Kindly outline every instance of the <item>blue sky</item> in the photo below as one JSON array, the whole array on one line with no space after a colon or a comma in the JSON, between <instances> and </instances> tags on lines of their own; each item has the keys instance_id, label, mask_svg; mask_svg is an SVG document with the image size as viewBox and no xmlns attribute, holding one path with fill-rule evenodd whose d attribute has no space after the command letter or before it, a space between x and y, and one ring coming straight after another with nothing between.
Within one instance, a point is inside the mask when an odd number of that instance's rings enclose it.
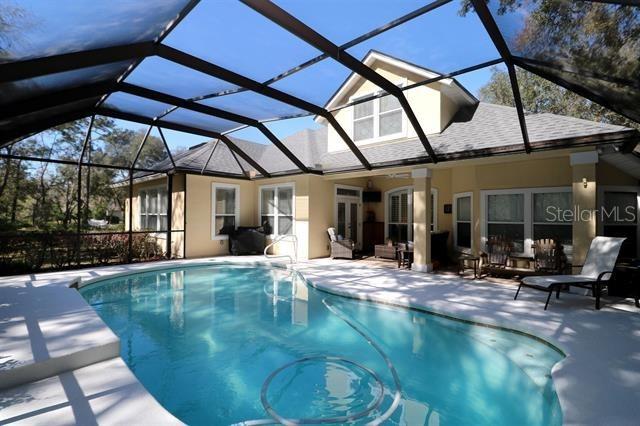
<instances>
[{"instance_id":1,"label":"blue sky","mask_svg":"<svg viewBox=\"0 0 640 426\"><path fill-rule=\"evenodd\" d=\"M321 53L238 2L205 0L199 4L165 41L169 45L260 81L264 81ZM450 72L500 57L475 13L462 18L458 14L459 0L448 4L349 49L349 53L358 58L362 58L373 49L439 72ZM398 2L383 0L328 0L321 2L290 0L277 0L277 4L339 45L424 5L425 1L406 0ZM328 59L275 83L274 87L320 105L324 104L349 74L349 70L331 59ZM171 84L176 95L192 95L196 92L209 92L232 87L215 80L206 81L198 73L182 70L158 60L149 61L130 77L137 84L147 83L158 89L168 89ZM317 126L310 117L269 124L270 129L279 137L283 138L299 130ZM489 80L490 70L484 69L457 78L474 95ZM187 146L202 142L202 138L167 131L170 144ZM266 143L262 134L254 129L244 129L233 136ZM183 81L175 82L180 73L184 76ZM287 113L286 108L278 108L279 112Z\"/></svg>"},{"instance_id":2,"label":"blue sky","mask_svg":"<svg viewBox=\"0 0 640 426\"><path fill-rule=\"evenodd\" d=\"M165 40L166 44L260 81L265 81L319 54L317 50L235 0L203 0ZM184 5L185 0L168 0L161 2L161 7L149 8L147 1L112 0L104 7L87 0L62 0L54 2L26 0L18 3L32 12L32 26L23 45L15 47L15 54L19 56L46 54L77 48L99 47L105 44L132 42L146 39ZM453 1L420 17L350 48L348 52L357 58L362 58L373 49L439 72L450 72L500 57L474 12L465 17L459 17L460 1ZM428 0L326 0L320 1L276 0L277 4L338 45L346 42L426 4ZM129 82L185 97L214 92L234 87L229 84L180 67L158 58L148 58L127 78ZM322 106L351 72L330 58L275 83L274 87ZM262 110L260 95L250 93L236 97L239 105L251 106L251 113L267 115L271 110L281 114L300 112L290 106L264 102ZM269 124L273 132L282 138L304 128L316 126L310 117ZM489 68L457 77L474 95L490 76ZM166 135L170 147L189 146L202 142L204 138L167 130ZM252 130L245 130L236 135L260 142L261 134ZM233 102L222 99L204 102L215 107L219 101L227 109ZM53 40L65 40L60 46L46 42ZM145 127L135 124L125 124L130 128Z\"/></svg>"}]
</instances>

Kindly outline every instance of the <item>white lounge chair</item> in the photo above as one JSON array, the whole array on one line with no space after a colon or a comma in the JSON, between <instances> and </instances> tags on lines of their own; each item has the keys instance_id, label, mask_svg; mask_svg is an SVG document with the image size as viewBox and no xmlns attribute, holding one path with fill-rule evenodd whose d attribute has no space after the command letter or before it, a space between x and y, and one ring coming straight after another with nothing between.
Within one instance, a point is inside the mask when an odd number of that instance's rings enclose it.
<instances>
[{"instance_id":1,"label":"white lounge chair","mask_svg":"<svg viewBox=\"0 0 640 426\"><path fill-rule=\"evenodd\" d=\"M559 298L560 289L565 285L591 289L594 297L596 298L596 309L600 309L600 299L602 286L610 281L623 241L627 238L605 237L600 236L594 238L592 241L580 274L572 275L529 276L522 279L514 298L516 300L522 286L533 288L540 290L547 291L548 295L544 309L547 310L551 295L555 289L557 298Z\"/></svg>"}]
</instances>

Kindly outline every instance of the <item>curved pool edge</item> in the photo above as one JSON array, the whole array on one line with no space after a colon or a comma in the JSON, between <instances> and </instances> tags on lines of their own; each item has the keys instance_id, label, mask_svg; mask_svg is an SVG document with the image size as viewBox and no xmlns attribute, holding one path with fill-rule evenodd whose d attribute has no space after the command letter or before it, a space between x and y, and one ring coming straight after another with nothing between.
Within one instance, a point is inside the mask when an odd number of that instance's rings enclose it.
<instances>
[{"instance_id":1,"label":"curved pool edge","mask_svg":"<svg viewBox=\"0 0 640 426\"><path fill-rule=\"evenodd\" d=\"M492 328L525 336L547 346L561 354L563 358L553 365L551 372L551 379L555 382L556 374L571 357L570 352L559 342L538 332L522 326L514 326L511 322L507 325L502 321L469 315L452 314L417 300L410 300L411 296L407 295L408 299L388 300L381 296L360 293L355 290L336 289L330 285L319 283L305 275L304 271L297 269L295 265L288 265L278 262L262 260L205 258L194 260L164 262L160 264L154 264L137 265L132 269L110 273L84 280L75 277L67 283L69 287L75 285L78 290L88 285L95 284L105 280L142 273L165 270L205 267L210 266L245 266L268 267L287 270L292 269L303 278L306 284L313 288L325 293L354 300L364 301L404 309L416 311L478 326ZM570 406L569 401L564 400L560 392L555 391L557 396L563 418L565 417L565 407ZM156 400L172 421L179 420ZM156 399L150 393L146 391L152 399ZM142 383L136 378L137 382L144 387Z\"/></svg>"},{"instance_id":2,"label":"curved pool edge","mask_svg":"<svg viewBox=\"0 0 640 426\"><path fill-rule=\"evenodd\" d=\"M228 259L221 260L213 258L192 261L173 263L135 265L136 269L117 272L83 280L76 277L69 281L68 287L77 286L77 289L105 280L132 275L137 273L171 269L177 269L217 265L234 265L271 267L281 269L292 269L302 276L306 282L312 287L323 292L342 297L370 302L418 311L478 326L493 328L522 335L533 339L552 348L565 357L557 365L569 357L569 352L560 342L548 336L543 336L538 332L526 327L512 325L496 320L456 314L442 310L419 301L407 300L396 300L392 301L373 295L368 295L348 290L341 290L318 282L305 276L304 272L279 262L252 260L244 260L232 261Z\"/></svg>"},{"instance_id":3,"label":"curved pool edge","mask_svg":"<svg viewBox=\"0 0 640 426\"><path fill-rule=\"evenodd\" d=\"M261 261L244 261L218 260L214 258L206 258L191 261L177 260L165 261L160 264L156 263L142 264L135 264L135 269L128 269L123 271L119 271L84 280L79 277L75 277L68 282L67 287L74 287L78 289L82 288L86 286L100 281L141 273L151 272L159 270L177 269L217 265L232 265L255 266L265 266L283 269L287 269L287 266L279 262Z\"/></svg>"},{"instance_id":4,"label":"curved pool edge","mask_svg":"<svg viewBox=\"0 0 640 426\"><path fill-rule=\"evenodd\" d=\"M371 296L353 292L337 290L326 285L316 283L306 277L298 271L312 287L320 291L330 294L351 299L369 302L416 311L452 320L482 327L486 327L517 334L530 338L553 349L559 353L564 357L562 361L568 357L568 353L560 343L551 338L541 336L535 332L524 327L515 327L512 325L507 325L498 321L491 321L485 318L481 318L470 316L462 316L458 314L453 314L431 306L419 302L399 300L400 301L392 301L386 300L382 297Z\"/></svg>"}]
</instances>

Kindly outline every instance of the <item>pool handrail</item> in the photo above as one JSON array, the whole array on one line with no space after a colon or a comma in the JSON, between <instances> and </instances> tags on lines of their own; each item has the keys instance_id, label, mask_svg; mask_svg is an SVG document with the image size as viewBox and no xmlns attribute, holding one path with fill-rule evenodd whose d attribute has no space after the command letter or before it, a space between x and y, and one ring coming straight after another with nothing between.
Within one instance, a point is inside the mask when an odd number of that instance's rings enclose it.
<instances>
[{"instance_id":1,"label":"pool handrail","mask_svg":"<svg viewBox=\"0 0 640 426\"><path fill-rule=\"evenodd\" d=\"M280 258L289 258L291 264L297 263L298 241L296 235L292 234L286 234L284 235L280 235L274 238L272 242L266 246L263 253L265 257L269 259ZM274 255L268 254L268 250L276 244L287 239L291 239L294 247L294 251L293 256L289 255L290 254Z\"/></svg>"}]
</instances>

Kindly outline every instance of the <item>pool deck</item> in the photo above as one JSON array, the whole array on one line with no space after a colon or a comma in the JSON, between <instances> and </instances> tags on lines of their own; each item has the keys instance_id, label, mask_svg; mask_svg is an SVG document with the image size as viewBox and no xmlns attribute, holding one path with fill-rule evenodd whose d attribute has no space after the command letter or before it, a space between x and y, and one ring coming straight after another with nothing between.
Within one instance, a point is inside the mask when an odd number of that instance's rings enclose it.
<instances>
[{"instance_id":1,"label":"pool deck","mask_svg":"<svg viewBox=\"0 0 640 426\"><path fill-rule=\"evenodd\" d=\"M629 301L605 297L603 309L595 311L592 297L562 293L560 300L552 299L549 310L543 311L545 293L524 288L518 300L513 302L514 286L458 277L454 275L428 274L377 266L366 262L319 259L300 262L294 267L318 288L359 298L419 308L477 322L501 326L533 334L559 347L568 356L554 367L552 374L563 411L564 423L568 425L637 425L640 413L640 310ZM175 424L180 423L151 397L118 356L119 346L117 339L78 294L67 286L75 279L86 281L119 274L179 265L227 262L265 262L263 256L249 257L222 257L106 267L51 273L0 278L0 424L13 423L59 425L66 424L115 424L132 423Z\"/></svg>"}]
</instances>

